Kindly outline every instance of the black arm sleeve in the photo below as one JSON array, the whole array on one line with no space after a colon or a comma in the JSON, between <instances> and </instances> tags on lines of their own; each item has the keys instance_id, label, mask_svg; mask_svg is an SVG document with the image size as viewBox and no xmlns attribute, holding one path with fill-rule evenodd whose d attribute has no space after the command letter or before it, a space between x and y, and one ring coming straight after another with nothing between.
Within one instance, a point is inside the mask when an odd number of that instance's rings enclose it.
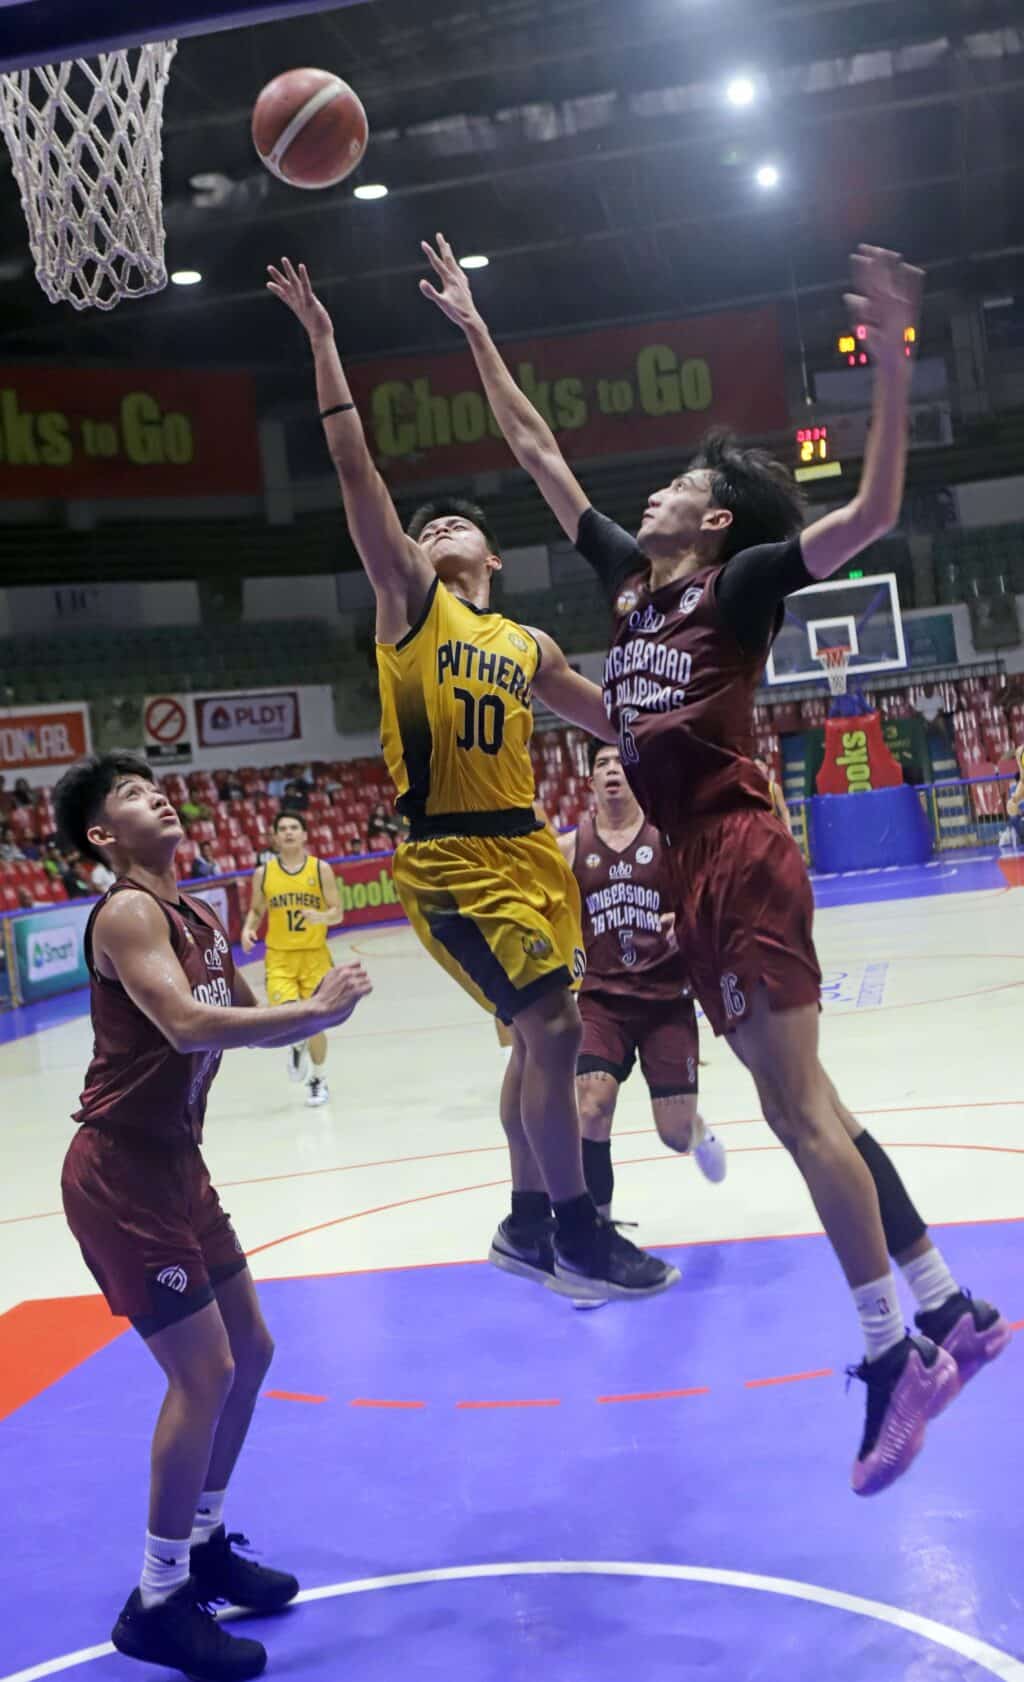
<instances>
[{"instance_id":1,"label":"black arm sleeve","mask_svg":"<svg viewBox=\"0 0 1024 1682\"><path fill-rule=\"evenodd\" d=\"M613 604L626 579L647 571L648 563L635 538L607 516L590 507L581 515L576 542L576 549L593 567L609 600Z\"/></svg>"},{"instance_id":2,"label":"black arm sleeve","mask_svg":"<svg viewBox=\"0 0 1024 1682\"><path fill-rule=\"evenodd\" d=\"M785 597L814 582L803 561L800 540L799 535L785 542L755 546L739 552L726 563L716 581L716 595L721 616L743 648L753 652L768 648L776 631L780 606Z\"/></svg>"}]
</instances>

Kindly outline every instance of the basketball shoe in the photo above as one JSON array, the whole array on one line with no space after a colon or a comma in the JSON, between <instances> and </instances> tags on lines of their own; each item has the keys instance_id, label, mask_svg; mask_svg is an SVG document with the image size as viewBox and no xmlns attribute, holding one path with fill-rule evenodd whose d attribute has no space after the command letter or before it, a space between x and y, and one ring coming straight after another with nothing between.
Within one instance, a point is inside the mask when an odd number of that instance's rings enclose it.
<instances>
[{"instance_id":1,"label":"basketball shoe","mask_svg":"<svg viewBox=\"0 0 1024 1682\"><path fill-rule=\"evenodd\" d=\"M500 1223L492 1241L488 1258L491 1265L517 1276L531 1279L550 1288L554 1286L555 1270L552 1234L553 1222L549 1220L540 1225L517 1224L510 1215Z\"/></svg>"},{"instance_id":2,"label":"basketball shoe","mask_svg":"<svg viewBox=\"0 0 1024 1682\"><path fill-rule=\"evenodd\" d=\"M221 1625L191 1579L166 1600L147 1609L143 1606L140 1590L136 1588L125 1605L112 1632L111 1640L118 1653L152 1664L183 1672L198 1682L244 1682L263 1673L267 1660L266 1650L258 1640L230 1635Z\"/></svg>"},{"instance_id":3,"label":"basketball shoe","mask_svg":"<svg viewBox=\"0 0 1024 1682\"><path fill-rule=\"evenodd\" d=\"M247 1539L239 1533L226 1534L224 1525L219 1525L205 1541L192 1546L190 1553L190 1578L203 1601L219 1601L261 1613L273 1613L287 1605L299 1593L299 1583L293 1575L266 1567L244 1557L235 1549L248 1547Z\"/></svg>"},{"instance_id":4,"label":"basketball shoe","mask_svg":"<svg viewBox=\"0 0 1024 1682\"><path fill-rule=\"evenodd\" d=\"M936 1310L918 1313L915 1317L916 1323L923 1335L947 1351L957 1363L961 1386L970 1381L982 1367L995 1359L1005 1350L1012 1338L1012 1329L995 1307L979 1299L975 1301L967 1291L959 1291Z\"/></svg>"},{"instance_id":5,"label":"basketball shoe","mask_svg":"<svg viewBox=\"0 0 1024 1682\"><path fill-rule=\"evenodd\" d=\"M864 1434L852 1474L852 1488L857 1495L869 1496L884 1490L906 1472L922 1448L928 1422L939 1415L958 1395L961 1383L954 1358L927 1338L908 1336L876 1360L848 1368L848 1377L861 1379L867 1385L867 1407Z\"/></svg>"},{"instance_id":6,"label":"basketball shoe","mask_svg":"<svg viewBox=\"0 0 1024 1682\"><path fill-rule=\"evenodd\" d=\"M717 1184L725 1180L727 1172L727 1159L725 1147L717 1135L705 1126L700 1140L692 1149L692 1155L700 1172L710 1183Z\"/></svg>"},{"instance_id":7,"label":"basketball shoe","mask_svg":"<svg viewBox=\"0 0 1024 1682\"><path fill-rule=\"evenodd\" d=\"M309 1056L306 1044L302 1043L289 1048L287 1055L287 1067L289 1079L296 1084L306 1081L309 1071Z\"/></svg>"},{"instance_id":8,"label":"basketball shoe","mask_svg":"<svg viewBox=\"0 0 1024 1682\"><path fill-rule=\"evenodd\" d=\"M577 1300L632 1300L659 1294L677 1284L681 1276L678 1269L639 1248L621 1235L614 1223L599 1216L595 1225L580 1233L556 1234L553 1241L555 1278L550 1287Z\"/></svg>"},{"instance_id":9,"label":"basketball shoe","mask_svg":"<svg viewBox=\"0 0 1024 1682\"><path fill-rule=\"evenodd\" d=\"M307 1107L319 1107L327 1103L330 1095L327 1081L322 1077L314 1075L308 1080L308 1092L306 1101Z\"/></svg>"}]
</instances>

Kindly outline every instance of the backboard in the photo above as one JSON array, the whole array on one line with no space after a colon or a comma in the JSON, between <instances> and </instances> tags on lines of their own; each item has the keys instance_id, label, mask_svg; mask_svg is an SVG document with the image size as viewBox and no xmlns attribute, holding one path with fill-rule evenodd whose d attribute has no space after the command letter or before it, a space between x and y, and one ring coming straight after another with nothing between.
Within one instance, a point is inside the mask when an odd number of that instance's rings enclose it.
<instances>
[{"instance_id":1,"label":"backboard","mask_svg":"<svg viewBox=\"0 0 1024 1682\"><path fill-rule=\"evenodd\" d=\"M143 0L0 0L0 71L50 64L151 41L188 37L357 4L366 0Z\"/></svg>"},{"instance_id":2,"label":"backboard","mask_svg":"<svg viewBox=\"0 0 1024 1682\"><path fill-rule=\"evenodd\" d=\"M843 646L850 649L849 671L851 682L859 675L905 668L907 657L896 576L890 573L821 583L807 587L786 599L784 624L773 645L766 668L767 683L776 685L823 679L823 672L817 657L824 648Z\"/></svg>"}]
</instances>

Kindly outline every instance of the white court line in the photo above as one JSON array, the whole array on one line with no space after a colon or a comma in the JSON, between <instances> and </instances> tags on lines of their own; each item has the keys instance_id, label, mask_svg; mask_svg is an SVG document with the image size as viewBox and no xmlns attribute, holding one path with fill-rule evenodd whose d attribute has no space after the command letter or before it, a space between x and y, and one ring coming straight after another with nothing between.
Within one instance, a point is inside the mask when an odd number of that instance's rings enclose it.
<instances>
[{"instance_id":1,"label":"white court line","mask_svg":"<svg viewBox=\"0 0 1024 1682\"><path fill-rule=\"evenodd\" d=\"M308 1603L381 1590L435 1583L510 1577L551 1576L627 1577L693 1582L763 1592L830 1607L890 1625L950 1650L1003 1682L1024 1682L1024 1663L988 1643L920 1615L870 1599L794 1580L732 1570L668 1564L603 1561L543 1561L499 1563L434 1569L359 1580L302 1591L292 1604ZM112 1645L107 1643L56 1658L0 1678L0 1682L33 1682L114 1652Z\"/></svg>"}]
</instances>

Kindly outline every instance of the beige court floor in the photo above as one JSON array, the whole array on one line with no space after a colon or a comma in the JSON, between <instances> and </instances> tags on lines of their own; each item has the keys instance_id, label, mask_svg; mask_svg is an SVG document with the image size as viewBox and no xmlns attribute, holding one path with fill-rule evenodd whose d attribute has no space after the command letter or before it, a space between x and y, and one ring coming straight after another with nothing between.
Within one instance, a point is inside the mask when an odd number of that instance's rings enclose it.
<instances>
[{"instance_id":1,"label":"beige court floor","mask_svg":"<svg viewBox=\"0 0 1024 1682\"><path fill-rule=\"evenodd\" d=\"M309 1111L302 1089L287 1082L283 1052L243 1051L227 1055L213 1091L207 1126L207 1157L259 1279L482 1258L507 1203L507 1171L495 1109L503 1065L491 1024L427 958L405 926L339 936L334 953L359 952L374 980L375 992L348 1025L330 1035L330 1105ZM816 931L826 980L824 1059L847 1102L892 1152L928 1219L939 1224L1024 1216L1024 1095L1018 1066L1024 1030L1024 892L993 890L843 907L819 912ZM818 1227L802 1182L757 1115L748 1079L725 1046L707 1034L703 1042L703 1109L730 1146L730 1172L723 1187L706 1186L690 1163L665 1155L652 1129L646 1092L638 1074L624 1088L617 1117L617 1214L639 1222L639 1240L652 1244L809 1232ZM91 1040L87 1017L0 1047L0 1312L27 1298L87 1293L95 1290L59 1213L59 1173Z\"/></svg>"}]
</instances>

